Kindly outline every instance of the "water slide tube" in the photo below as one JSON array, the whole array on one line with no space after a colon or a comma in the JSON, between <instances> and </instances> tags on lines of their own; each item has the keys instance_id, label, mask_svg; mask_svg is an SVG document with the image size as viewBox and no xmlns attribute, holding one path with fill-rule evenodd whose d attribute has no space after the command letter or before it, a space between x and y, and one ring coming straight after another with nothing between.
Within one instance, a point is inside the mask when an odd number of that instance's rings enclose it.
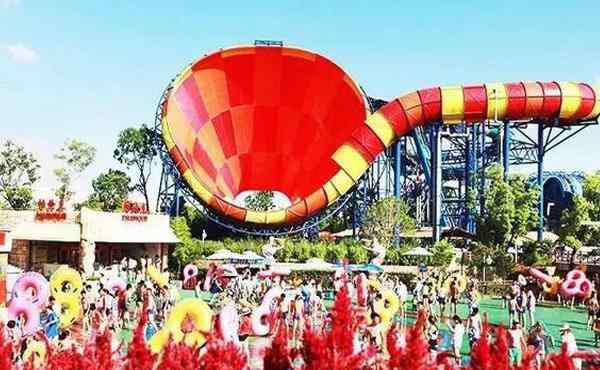
<instances>
[{"instance_id":1,"label":"water slide tube","mask_svg":"<svg viewBox=\"0 0 600 370\"><path fill-rule=\"evenodd\" d=\"M399 138L410 133L413 129L434 123L455 124L473 124L491 119L499 120L551 122L567 126L579 122L596 120L600 114L600 89L584 83L564 82L525 82L436 87L417 90L394 99L369 116L362 94L350 76L330 60L313 52L289 47L248 46L225 49L201 58L182 72L171 85L161 108L163 140L176 167L191 190L205 205L220 214L238 222L268 225L298 223L324 209L353 187L377 156ZM284 209L259 212L235 204L234 197L247 190L276 190L287 196L292 204Z\"/></svg>"}]
</instances>

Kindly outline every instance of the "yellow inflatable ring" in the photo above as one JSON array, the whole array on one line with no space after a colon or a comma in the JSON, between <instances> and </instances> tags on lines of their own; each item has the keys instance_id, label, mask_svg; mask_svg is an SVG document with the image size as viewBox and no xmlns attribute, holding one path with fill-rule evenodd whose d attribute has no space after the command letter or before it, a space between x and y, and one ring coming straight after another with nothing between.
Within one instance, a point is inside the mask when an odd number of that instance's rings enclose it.
<instances>
[{"instance_id":1,"label":"yellow inflatable ring","mask_svg":"<svg viewBox=\"0 0 600 370\"><path fill-rule=\"evenodd\" d=\"M158 331L149 339L148 344L150 348L153 353L160 353L166 345L168 341L170 336L169 332L167 328L163 328Z\"/></svg>"},{"instance_id":2,"label":"yellow inflatable ring","mask_svg":"<svg viewBox=\"0 0 600 370\"><path fill-rule=\"evenodd\" d=\"M388 325L391 323L394 316L398 311L400 307L400 301L398 297L393 290L388 289L381 292L382 297L374 302L374 310L381 318L382 324Z\"/></svg>"},{"instance_id":3,"label":"yellow inflatable ring","mask_svg":"<svg viewBox=\"0 0 600 370\"><path fill-rule=\"evenodd\" d=\"M60 319L60 324L61 328L66 328L72 325L75 321L81 317L82 312L81 303L79 297L73 294L69 295L62 295L57 297L56 301L61 307L61 312L57 313Z\"/></svg>"},{"instance_id":4,"label":"yellow inflatable ring","mask_svg":"<svg viewBox=\"0 0 600 370\"><path fill-rule=\"evenodd\" d=\"M552 283L544 282L542 283L542 287L545 293L549 295L555 295L558 291L560 287L561 281L559 277L553 276L552 279Z\"/></svg>"},{"instance_id":5,"label":"yellow inflatable ring","mask_svg":"<svg viewBox=\"0 0 600 370\"><path fill-rule=\"evenodd\" d=\"M81 276L77 271L71 268L67 267L61 267L53 273L50 279L50 286L51 292L54 297L58 299L59 296L69 295L71 294L79 296L83 288L83 284ZM66 287L65 284L69 284L68 289L65 290Z\"/></svg>"},{"instance_id":6,"label":"yellow inflatable ring","mask_svg":"<svg viewBox=\"0 0 600 370\"><path fill-rule=\"evenodd\" d=\"M27 345L27 347L23 355L24 364L29 362L29 361L33 360L33 364L35 368L39 368L45 363L46 353L46 346L43 342L37 341L30 341Z\"/></svg>"},{"instance_id":7,"label":"yellow inflatable ring","mask_svg":"<svg viewBox=\"0 0 600 370\"><path fill-rule=\"evenodd\" d=\"M158 269L154 266L152 265L148 267L147 272L151 280L161 287L167 287L168 285L168 272L166 273L160 273Z\"/></svg>"},{"instance_id":8,"label":"yellow inflatable ring","mask_svg":"<svg viewBox=\"0 0 600 370\"><path fill-rule=\"evenodd\" d=\"M187 345L193 347L198 347L203 345L206 341L204 334L210 332L212 324L212 319L213 313L209 306L202 300L197 298L189 298L181 301L174 306L169 317L166 322L165 327L158 332L150 339L149 344L152 351L156 353L160 352L168 340L169 336L173 337L174 342L178 343L182 341ZM188 317L194 323L195 331L188 333L183 333L181 326Z\"/></svg>"},{"instance_id":9,"label":"yellow inflatable ring","mask_svg":"<svg viewBox=\"0 0 600 370\"><path fill-rule=\"evenodd\" d=\"M378 291L379 291L382 289L382 285L380 281L376 279L369 279L368 282L368 287L370 287Z\"/></svg>"}]
</instances>

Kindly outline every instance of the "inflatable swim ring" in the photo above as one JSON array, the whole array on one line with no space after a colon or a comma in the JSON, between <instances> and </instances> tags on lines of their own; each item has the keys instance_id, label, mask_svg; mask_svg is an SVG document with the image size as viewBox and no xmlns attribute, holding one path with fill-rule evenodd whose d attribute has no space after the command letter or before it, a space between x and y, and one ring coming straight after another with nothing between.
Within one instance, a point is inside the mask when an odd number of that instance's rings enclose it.
<instances>
[{"instance_id":1,"label":"inflatable swim ring","mask_svg":"<svg viewBox=\"0 0 600 370\"><path fill-rule=\"evenodd\" d=\"M225 341L229 341L239 345L239 335L240 321L238 313L236 308L234 304L230 302L223 307L219 315L219 327L220 333L222 337Z\"/></svg>"},{"instance_id":2,"label":"inflatable swim ring","mask_svg":"<svg viewBox=\"0 0 600 370\"><path fill-rule=\"evenodd\" d=\"M13 297L19 297L28 299L40 309L46 306L50 295L50 291L48 282L44 276L36 272L25 272L19 276L13 287Z\"/></svg>"},{"instance_id":3,"label":"inflatable swim ring","mask_svg":"<svg viewBox=\"0 0 600 370\"><path fill-rule=\"evenodd\" d=\"M23 359L25 363L32 361L35 368L39 368L45 363L46 353L46 347L45 343L35 340L37 341L31 341L27 344L27 348L23 354Z\"/></svg>"},{"instance_id":4,"label":"inflatable swim ring","mask_svg":"<svg viewBox=\"0 0 600 370\"><path fill-rule=\"evenodd\" d=\"M374 304L374 309L377 314L381 317L381 322L386 325L386 326L390 324L394 316L400 307L400 301L398 297L393 290L385 290L381 292L382 298L375 301Z\"/></svg>"},{"instance_id":5,"label":"inflatable swim ring","mask_svg":"<svg viewBox=\"0 0 600 370\"><path fill-rule=\"evenodd\" d=\"M562 297L568 298L575 297L579 298L584 299L590 296L592 291L592 284L583 271L576 269L570 271L566 276L564 281L562 282L560 290Z\"/></svg>"},{"instance_id":6,"label":"inflatable swim ring","mask_svg":"<svg viewBox=\"0 0 600 370\"><path fill-rule=\"evenodd\" d=\"M164 273L160 273L158 269L154 266L152 265L148 267L147 271L148 275L152 281L158 285L163 288L168 286L169 279L169 275L168 272Z\"/></svg>"},{"instance_id":7,"label":"inflatable swim ring","mask_svg":"<svg viewBox=\"0 0 600 370\"><path fill-rule=\"evenodd\" d=\"M198 274L198 268L196 265L192 264L188 264L184 267L183 272L184 283L190 279Z\"/></svg>"},{"instance_id":8,"label":"inflatable swim ring","mask_svg":"<svg viewBox=\"0 0 600 370\"><path fill-rule=\"evenodd\" d=\"M25 320L23 327L23 331L24 335L31 335L37 332L40 328L40 310L34 303L25 298L19 297L15 297L9 302L8 311L8 316L9 320L14 320L18 322L20 316L24 316Z\"/></svg>"},{"instance_id":9,"label":"inflatable swim ring","mask_svg":"<svg viewBox=\"0 0 600 370\"><path fill-rule=\"evenodd\" d=\"M272 311L271 307L273 300L281 296L282 291L279 287L273 287L267 291L260 306L256 308L253 312L251 316L251 323L252 329L255 335L260 336L264 336L268 334L270 330L270 326L268 322L265 322L264 317L270 315Z\"/></svg>"},{"instance_id":10,"label":"inflatable swim ring","mask_svg":"<svg viewBox=\"0 0 600 370\"><path fill-rule=\"evenodd\" d=\"M212 318L213 314L211 309L203 300L196 298L190 298L179 302L174 307L164 327L160 330L150 339L149 343L151 350L155 353L159 353L167 342L170 335L176 343L183 342L187 345L193 347L198 347L203 345L206 341L204 334L210 332L212 323ZM186 320L191 320L194 326L194 330L190 332L184 333L182 326Z\"/></svg>"},{"instance_id":11,"label":"inflatable swim ring","mask_svg":"<svg viewBox=\"0 0 600 370\"><path fill-rule=\"evenodd\" d=\"M83 284L81 276L77 271L71 268L67 267L61 267L53 273L50 279L50 286L51 294L56 298L62 295L71 295L69 294L79 295L83 288Z\"/></svg>"},{"instance_id":12,"label":"inflatable swim ring","mask_svg":"<svg viewBox=\"0 0 600 370\"><path fill-rule=\"evenodd\" d=\"M127 285L124 279L121 278L116 276L111 276L106 278L105 278L102 283L104 287L112 293L115 294L126 290Z\"/></svg>"},{"instance_id":13,"label":"inflatable swim ring","mask_svg":"<svg viewBox=\"0 0 600 370\"><path fill-rule=\"evenodd\" d=\"M61 306L60 311L58 315L60 319L60 324L61 328L66 328L70 326L80 317L82 312L81 307L80 298L76 295L72 294L70 295L61 295L56 298L56 302Z\"/></svg>"}]
</instances>

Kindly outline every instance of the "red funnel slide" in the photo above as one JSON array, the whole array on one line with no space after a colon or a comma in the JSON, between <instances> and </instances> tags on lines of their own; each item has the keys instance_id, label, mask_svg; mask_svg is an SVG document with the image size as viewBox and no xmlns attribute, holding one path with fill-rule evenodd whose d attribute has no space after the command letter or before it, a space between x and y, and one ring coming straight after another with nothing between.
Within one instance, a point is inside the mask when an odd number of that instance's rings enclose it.
<instances>
[{"instance_id":1,"label":"red funnel slide","mask_svg":"<svg viewBox=\"0 0 600 370\"><path fill-rule=\"evenodd\" d=\"M406 134L415 127L435 122L450 124L480 122L490 119L527 120L535 119L553 121L564 125L596 119L600 113L600 91L586 84L547 82L534 82L441 87L420 90L395 99L368 117L363 97L354 81L337 65L316 53L288 47L266 47L256 46L225 49L201 58L182 72L172 84L162 110L162 125L163 139L175 164L188 185L204 204L221 214L238 221L259 224L275 224L299 222L320 211L350 189L368 168L373 159L399 137ZM265 212L256 212L233 204L234 197L247 190L273 190L285 194L292 203L288 208Z\"/></svg>"}]
</instances>

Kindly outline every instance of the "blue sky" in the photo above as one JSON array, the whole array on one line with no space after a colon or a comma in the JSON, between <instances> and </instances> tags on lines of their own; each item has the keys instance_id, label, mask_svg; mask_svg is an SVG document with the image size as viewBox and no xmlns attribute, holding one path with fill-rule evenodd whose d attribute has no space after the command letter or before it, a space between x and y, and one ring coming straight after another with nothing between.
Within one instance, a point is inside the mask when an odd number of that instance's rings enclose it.
<instances>
[{"instance_id":1,"label":"blue sky","mask_svg":"<svg viewBox=\"0 0 600 370\"><path fill-rule=\"evenodd\" d=\"M90 179L107 168L116 166L111 156L118 131L128 126L153 122L156 103L165 85L187 64L206 52L235 44L251 43L256 39L272 39L321 52L343 66L371 95L389 98L414 89L433 85L516 80L568 80L600 82L599 1L388 1L213 1L133 1L121 2L91 1L0 0L0 99L3 113L0 125L0 139L11 138L25 145L39 156L44 168L39 190L43 196L54 186L51 171L55 164L51 157L66 138L79 138L96 146L99 151L96 163L76 183L79 198L88 190ZM600 169L598 143L600 128L593 128L548 156L548 169L568 168L588 170Z\"/></svg>"}]
</instances>

